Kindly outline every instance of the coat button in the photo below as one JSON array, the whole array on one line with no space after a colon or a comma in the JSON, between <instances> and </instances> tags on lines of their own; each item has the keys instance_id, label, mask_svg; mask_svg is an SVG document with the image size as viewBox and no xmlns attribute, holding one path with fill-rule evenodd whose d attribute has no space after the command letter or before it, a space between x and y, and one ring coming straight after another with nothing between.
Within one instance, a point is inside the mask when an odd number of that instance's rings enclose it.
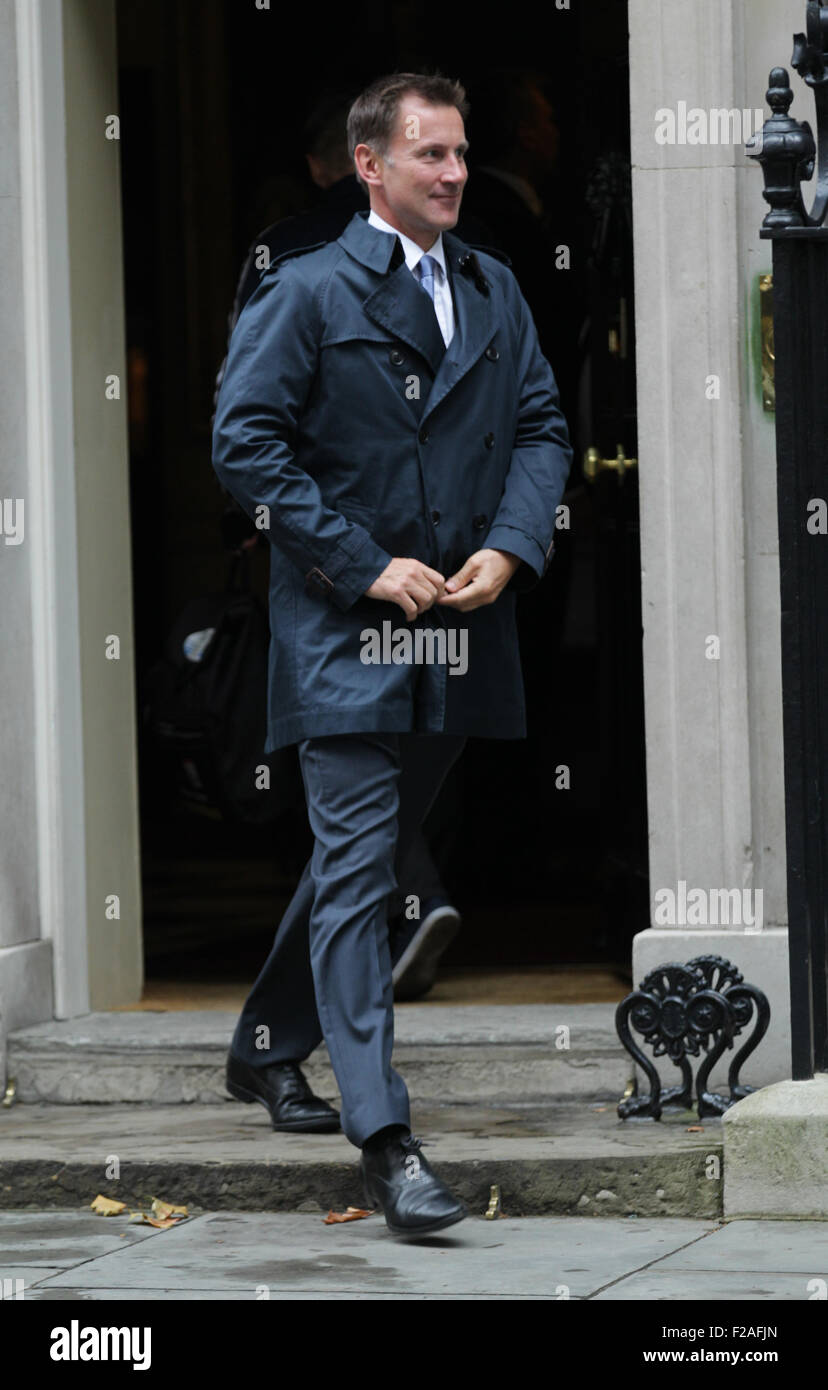
<instances>
[{"instance_id":1,"label":"coat button","mask_svg":"<svg viewBox=\"0 0 828 1390\"><path fill-rule=\"evenodd\" d=\"M439 510L435 509L431 513L431 518L434 524L438 524L441 518L441 514Z\"/></svg>"},{"instance_id":2,"label":"coat button","mask_svg":"<svg viewBox=\"0 0 828 1390\"><path fill-rule=\"evenodd\" d=\"M495 439L494 433L490 432L485 436L484 441L485 446L487 449L491 449L494 447Z\"/></svg>"},{"instance_id":3,"label":"coat button","mask_svg":"<svg viewBox=\"0 0 828 1390\"><path fill-rule=\"evenodd\" d=\"M404 361L404 354L397 348L392 348L389 353L389 361L394 365L402 365Z\"/></svg>"},{"instance_id":4,"label":"coat button","mask_svg":"<svg viewBox=\"0 0 828 1390\"><path fill-rule=\"evenodd\" d=\"M472 519L472 525L474 530L482 530L486 525L487 518L485 514L477 514Z\"/></svg>"},{"instance_id":5,"label":"coat button","mask_svg":"<svg viewBox=\"0 0 828 1390\"><path fill-rule=\"evenodd\" d=\"M485 354L486 358L491 361L497 361L499 357L499 351L493 344L486 348Z\"/></svg>"},{"instance_id":6,"label":"coat button","mask_svg":"<svg viewBox=\"0 0 828 1390\"><path fill-rule=\"evenodd\" d=\"M420 443L424 444L428 441L429 437L429 432L426 427L422 427L419 432L418 436Z\"/></svg>"}]
</instances>

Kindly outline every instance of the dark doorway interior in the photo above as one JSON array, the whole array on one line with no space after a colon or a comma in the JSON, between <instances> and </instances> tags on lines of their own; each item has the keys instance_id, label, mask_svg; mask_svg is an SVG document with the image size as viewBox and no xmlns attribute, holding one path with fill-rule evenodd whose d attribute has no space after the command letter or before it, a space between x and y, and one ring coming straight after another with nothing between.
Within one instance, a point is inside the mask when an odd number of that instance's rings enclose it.
<instances>
[{"instance_id":1,"label":"dark doorway interior","mask_svg":"<svg viewBox=\"0 0 828 1390\"><path fill-rule=\"evenodd\" d=\"M437 70L461 78L472 99L467 205L487 223L493 207L470 196L487 157L496 162L500 120L493 67L523 70L554 112L558 153L537 185L547 257L530 261L518 232L503 223L498 242L514 261L560 383L577 453L569 491L570 521L547 581L522 601L520 623L531 736L524 742L472 741L433 811L427 830L465 924L445 963L492 968L586 963L628 966L631 935L646 924L648 903L636 476L607 469L585 482L580 460L591 445L602 458L636 454L629 170L626 0L598 0L566 10L513 3L496 32L473 21L466 6L443 8L436 26L425 3L260 9L253 0L118 0L118 18L130 417L133 571L139 690L184 602L224 584L228 561L219 530L224 502L209 460L213 380L226 348L227 316L245 250L264 225L313 205L318 194L303 156L302 122L333 89L355 91L384 70ZM238 826L181 805L164 761L142 727L139 744L147 974L248 980L259 966L310 843L304 814L293 809L267 827ZM255 588L265 596L267 552L254 555ZM555 265L562 245L570 248L569 270Z\"/></svg>"}]
</instances>

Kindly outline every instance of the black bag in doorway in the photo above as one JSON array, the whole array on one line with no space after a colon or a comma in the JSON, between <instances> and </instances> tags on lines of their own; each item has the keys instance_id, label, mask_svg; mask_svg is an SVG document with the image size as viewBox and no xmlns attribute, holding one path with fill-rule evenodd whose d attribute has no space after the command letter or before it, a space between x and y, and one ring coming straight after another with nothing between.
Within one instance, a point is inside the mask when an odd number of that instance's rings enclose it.
<instances>
[{"instance_id":1,"label":"black bag in doorway","mask_svg":"<svg viewBox=\"0 0 828 1390\"><path fill-rule=\"evenodd\" d=\"M294 749L290 747L265 755L269 626L265 608L250 587L248 552L240 549L234 557L225 590L188 601L169 633L162 658L147 672L144 701L144 721L160 751L172 764L179 797L190 809L217 812L230 821L264 825L303 800Z\"/></svg>"}]
</instances>

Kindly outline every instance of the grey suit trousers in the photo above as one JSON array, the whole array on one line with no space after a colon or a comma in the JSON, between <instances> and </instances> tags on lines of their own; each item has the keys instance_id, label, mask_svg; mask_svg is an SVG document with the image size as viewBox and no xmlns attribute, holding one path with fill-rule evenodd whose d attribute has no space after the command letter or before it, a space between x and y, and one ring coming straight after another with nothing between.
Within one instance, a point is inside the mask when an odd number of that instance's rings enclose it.
<instances>
[{"instance_id":1,"label":"grey suit trousers","mask_svg":"<svg viewBox=\"0 0 828 1390\"><path fill-rule=\"evenodd\" d=\"M232 1039L231 1052L252 1066L307 1058L324 1038L342 1098L341 1125L348 1139L358 1147L378 1129L392 1123L410 1124L409 1098L403 1079L391 1065L394 1032L392 970L388 938L388 910L411 890L407 868L422 858L421 826L444 780L466 742L463 736L411 733L370 733L309 738L297 744L315 848L277 930L273 947L245 1003Z\"/></svg>"}]
</instances>

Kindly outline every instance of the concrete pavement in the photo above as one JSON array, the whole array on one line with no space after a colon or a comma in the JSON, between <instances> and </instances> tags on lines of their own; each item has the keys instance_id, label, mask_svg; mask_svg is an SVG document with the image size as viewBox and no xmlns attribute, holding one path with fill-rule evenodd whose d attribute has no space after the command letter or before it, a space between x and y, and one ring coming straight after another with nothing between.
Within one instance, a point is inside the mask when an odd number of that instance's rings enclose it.
<instances>
[{"instance_id":1,"label":"concrete pavement","mask_svg":"<svg viewBox=\"0 0 828 1390\"><path fill-rule=\"evenodd\" d=\"M104 1218L87 1211L14 1212L0 1212L0 1279L23 1280L22 1296L29 1300L270 1300L439 1299L750 1301L824 1299L828 1281L828 1224L821 1222L733 1222L723 1226L712 1221L566 1218L506 1218L489 1222L477 1214L446 1233L412 1242L391 1238L380 1215L342 1225L325 1226L319 1213L206 1212L164 1232L129 1224L125 1216Z\"/></svg>"}]
</instances>

